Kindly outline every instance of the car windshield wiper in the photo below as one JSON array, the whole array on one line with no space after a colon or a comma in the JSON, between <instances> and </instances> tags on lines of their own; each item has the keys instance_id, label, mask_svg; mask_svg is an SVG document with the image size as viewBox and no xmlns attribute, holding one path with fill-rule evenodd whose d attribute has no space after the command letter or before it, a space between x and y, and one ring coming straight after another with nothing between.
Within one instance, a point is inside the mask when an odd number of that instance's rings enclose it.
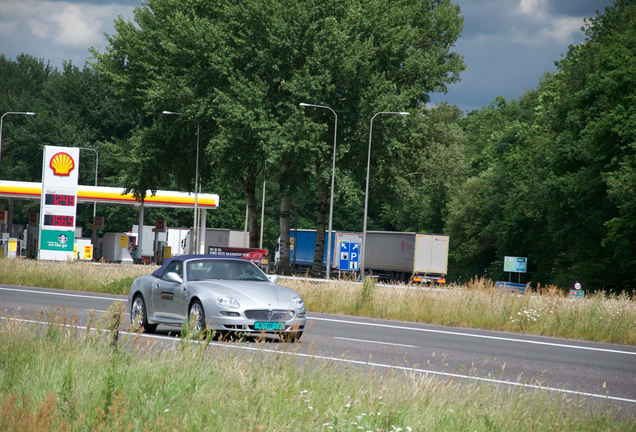
<instances>
[{"instance_id":1,"label":"car windshield wiper","mask_svg":"<svg viewBox=\"0 0 636 432\"><path fill-rule=\"evenodd\" d=\"M236 279L237 280L250 280L263 281L267 281L263 279L253 275L243 275Z\"/></svg>"}]
</instances>

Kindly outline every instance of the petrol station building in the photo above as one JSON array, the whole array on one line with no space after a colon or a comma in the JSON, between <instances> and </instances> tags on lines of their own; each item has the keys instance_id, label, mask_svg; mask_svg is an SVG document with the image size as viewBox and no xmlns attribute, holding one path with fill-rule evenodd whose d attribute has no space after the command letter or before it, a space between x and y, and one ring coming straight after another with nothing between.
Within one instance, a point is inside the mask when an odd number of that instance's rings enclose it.
<instances>
[{"instance_id":1,"label":"petrol station building","mask_svg":"<svg viewBox=\"0 0 636 432\"><path fill-rule=\"evenodd\" d=\"M77 185L77 168L79 164L79 148L45 146L43 162L43 183L0 180L0 199L9 199L8 209L0 213L0 222L3 242L11 241L10 235L13 231L13 208L15 200L41 201L39 217L29 222L29 226L38 226L38 238L27 234L26 245L19 245L23 248L37 250L37 258L42 259L65 260L75 258L73 248L76 223L76 204L124 205L137 207L139 211L139 227L144 227L144 209L148 207L196 209L194 204L201 212L199 232L205 232L207 210L218 208L219 195L199 193L196 197L193 193L157 190L153 195L149 190L143 202L139 201L130 193L126 193L123 188ZM205 236L201 236L196 247L196 253L204 253ZM137 243L142 244L144 230L139 228ZM93 234L93 244L97 240ZM92 231L96 232L95 224Z\"/></svg>"}]
</instances>

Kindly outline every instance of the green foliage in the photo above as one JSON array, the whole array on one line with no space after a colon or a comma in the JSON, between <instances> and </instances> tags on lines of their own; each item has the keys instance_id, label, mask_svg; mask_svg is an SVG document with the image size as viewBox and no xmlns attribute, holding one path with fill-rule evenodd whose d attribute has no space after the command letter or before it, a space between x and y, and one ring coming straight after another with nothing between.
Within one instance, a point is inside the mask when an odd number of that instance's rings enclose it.
<instances>
[{"instance_id":1,"label":"green foliage","mask_svg":"<svg viewBox=\"0 0 636 432\"><path fill-rule=\"evenodd\" d=\"M64 332L56 342L43 341L40 331L29 331L25 323L8 323L2 320L1 347L11 347L19 357L33 359L29 368L10 370L11 365L0 362L0 378L14 373L14 387L0 386L0 420L3 430L142 430L147 431L184 430L226 431L231 430L335 430L349 431L368 430L510 430L528 431L633 430L633 419L608 403L590 408L588 401L565 394L525 388L435 378L411 371L391 370L386 371L334 364L332 360L311 356L300 362L294 352L256 349L239 353L240 345L211 345L192 343L184 350L149 348L137 334L126 339L128 349L113 356L108 341L97 331L80 338L74 332ZM66 400L70 381L76 391L71 391L77 414L70 417L55 401ZM6 350L1 350L0 359L7 356Z\"/></svg>"},{"instance_id":2,"label":"green foliage","mask_svg":"<svg viewBox=\"0 0 636 432\"><path fill-rule=\"evenodd\" d=\"M104 53L93 51L95 63L80 69L67 62L60 71L26 54L13 61L0 57L0 107L7 111L36 111L36 117L14 116L4 121L2 179L39 181L43 145L91 147L100 153L98 185L123 186L142 199L147 190L193 190L198 123L200 127L199 171L204 191L221 195L221 207L208 215L208 226L242 228L247 200L251 246L257 242L260 183L267 181L265 245L273 243L280 236L280 203L284 198L300 211L299 228L317 228L316 212L326 213L333 147L333 115L327 110L297 107L301 101L332 106L338 115L337 155L334 229L361 231L369 120L379 110L411 111L409 119L386 116L376 121L373 142L369 228L442 231L444 204L457 170L447 174L434 168L436 162L457 168L457 129L452 119L439 125L423 106L430 92L444 92L465 68L462 56L451 51L463 25L459 7L449 1L351 2L324 1L285 3L279 1L203 4L199 1L152 0L135 9L135 23L119 19ZM138 221L135 208L99 206L99 215L106 218L105 232L125 232ZM191 211L147 209L147 220L166 219L169 226L189 227L192 222ZM80 184L93 184L95 166L93 152L81 152ZM39 211L37 202L16 202L14 222L25 223L29 213ZM87 237L92 219L92 204L79 205L77 219ZM180 111L188 116L161 115L164 110Z\"/></svg>"},{"instance_id":3,"label":"green foliage","mask_svg":"<svg viewBox=\"0 0 636 432\"><path fill-rule=\"evenodd\" d=\"M13 115L4 117L2 137L2 164L0 170L0 179L37 182L41 181L43 149L45 145L94 148L100 155L98 185L111 186L122 186L118 176L122 166L120 160L110 154L108 140L123 139L128 137L133 124L134 117L115 104L115 99L111 88L96 71L86 66L81 70L69 62L64 64L62 70L52 68L47 64L28 55L19 55L13 62L0 54L0 111L30 111L35 112L36 116ZM95 184L95 154L90 151L80 151L79 184ZM15 201L14 222L25 224L28 220L28 213L39 213L39 203L28 201ZM78 210L78 226L92 222L93 205L79 205ZM114 227L119 228L110 210L100 206L100 211ZM130 224L126 224L125 231L130 230Z\"/></svg>"},{"instance_id":4,"label":"green foliage","mask_svg":"<svg viewBox=\"0 0 636 432\"><path fill-rule=\"evenodd\" d=\"M111 282L106 285L106 292L122 295L126 295L130 292L130 288L132 284L136 278L134 277L126 277L121 279L115 280Z\"/></svg>"},{"instance_id":5,"label":"green foliage","mask_svg":"<svg viewBox=\"0 0 636 432\"><path fill-rule=\"evenodd\" d=\"M517 101L506 101L500 96L489 106L458 121L467 135L466 155L471 160L472 176L449 203L447 227L451 237L451 272L456 280L467 280L477 274L495 278L503 277L503 256L528 256L528 278L535 283L554 283L566 288L572 280L585 280L588 289L609 288L618 291L633 288L636 281L636 233L633 185L636 181L634 165L635 158L636 90L633 85L636 45L636 7L630 2L619 0L602 14L588 20L584 29L588 38L582 45L571 46L566 57L557 62L557 73L543 76L537 89L526 93Z\"/></svg>"},{"instance_id":6,"label":"green foliage","mask_svg":"<svg viewBox=\"0 0 636 432\"><path fill-rule=\"evenodd\" d=\"M355 308L356 312L364 308L368 308L372 302L375 292L375 278L368 277L364 279L362 288L360 292L359 296L356 300Z\"/></svg>"},{"instance_id":7,"label":"green foliage","mask_svg":"<svg viewBox=\"0 0 636 432\"><path fill-rule=\"evenodd\" d=\"M339 193L354 195L357 202L364 184L367 121L379 110L415 111L435 91L445 91L465 68L462 57L450 51L463 26L458 6L449 1L343 2L328 0L285 2L279 0L205 3L198 1L150 0L135 10L135 23L119 19L104 53L93 50L95 68L106 77L126 108L141 113L141 126L129 141L119 143L126 146L124 182L139 197L168 183L191 191L196 132L194 118L200 124L201 172L204 186L219 172L225 180L237 181L243 189L249 210L250 245L255 246L257 227L256 180L261 176L278 187L277 193L284 206L279 213L287 217L291 200L305 201L307 189L317 194L316 208L324 215L331 168L333 115L327 110L298 108L298 103L304 101L332 106L339 116L338 157ZM401 144L418 123L407 124L407 133L395 133L405 126L397 119L383 119L375 137L374 166L393 165L427 144L421 140L411 146ZM188 114L184 117L160 115L164 109ZM377 176L373 184L381 184L385 176ZM283 233L289 228L285 219Z\"/></svg>"},{"instance_id":8,"label":"green foliage","mask_svg":"<svg viewBox=\"0 0 636 432\"><path fill-rule=\"evenodd\" d=\"M76 408L77 401L76 398L76 392L77 390L74 381L74 368L72 359L69 359L64 370L62 387L59 395L58 406L63 413L63 415L71 421L74 421L77 413Z\"/></svg>"}]
</instances>

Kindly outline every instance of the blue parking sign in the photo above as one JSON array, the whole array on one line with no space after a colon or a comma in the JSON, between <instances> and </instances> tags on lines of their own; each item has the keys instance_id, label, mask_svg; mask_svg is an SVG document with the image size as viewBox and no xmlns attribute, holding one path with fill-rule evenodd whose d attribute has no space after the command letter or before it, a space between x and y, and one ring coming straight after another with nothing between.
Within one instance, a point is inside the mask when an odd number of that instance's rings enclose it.
<instances>
[{"instance_id":1,"label":"blue parking sign","mask_svg":"<svg viewBox=\"0 0 636 432\"><path fill-rule=\"evenodd\" d=\"M357 271L358 269L359 260L360 244L358 243L350 243L349 264L349 270Z\"/></svg>"},{"instance_id":2,"label":"blue parking sign","mask_svg":"<svg viewBox=\"0 0 636 432\"><path fill-rule=\"evenodd\" d=\"M341 270L346 269L348 269L349 265L349 243L347 242L340 242L339 245L339 267Z\"/></svg>"},{"instance_id":3,"label":"blue parking sign","mask_svg":"<svg viewBox=\"0 0 636 432\"><path fill-rule=\"evenodd\" d=\"M349 270L354 271L358 271L360 244L358 243L341 242L339 245L339 270L344 271Z\"/></svg>"}]
</instances>

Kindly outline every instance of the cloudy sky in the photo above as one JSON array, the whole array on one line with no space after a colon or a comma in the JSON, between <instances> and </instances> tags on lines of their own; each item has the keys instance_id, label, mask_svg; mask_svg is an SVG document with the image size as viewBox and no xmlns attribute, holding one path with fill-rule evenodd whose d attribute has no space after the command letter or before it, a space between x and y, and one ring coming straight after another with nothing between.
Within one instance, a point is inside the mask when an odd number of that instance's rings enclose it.
<instances>
[{"instance_id":1,"label":"cloudy sky","mask_svg":"<svg viewBox=\"0 0 636 432\"><path fill-rule=\"evenodd\" d=\"M595 16L596 12L612 4L612 0L459 0L465 19L465 28L454 50L464 55L468 69L460 75L462 82L453 85L447 94L432 94L432 102L446 101L456 104L464 111L482 108L500 94L510 99L519 97L525 90L534 88L544 71L555 71L554 62L566 53L568 45L581 43L584 39L581 29L584 17ZM141 5L141 0L85 0L55 1L33 0L0 0L0 53L13 60L22 52L50 62L53 67L61 67L63 60L69 60L81 67L89 56L88 47L93 46L102 52L106 43L103 33L113 34L113 20L119 15L127 19L133 19L133 7Z\"/></svg>"}]
</instances>

